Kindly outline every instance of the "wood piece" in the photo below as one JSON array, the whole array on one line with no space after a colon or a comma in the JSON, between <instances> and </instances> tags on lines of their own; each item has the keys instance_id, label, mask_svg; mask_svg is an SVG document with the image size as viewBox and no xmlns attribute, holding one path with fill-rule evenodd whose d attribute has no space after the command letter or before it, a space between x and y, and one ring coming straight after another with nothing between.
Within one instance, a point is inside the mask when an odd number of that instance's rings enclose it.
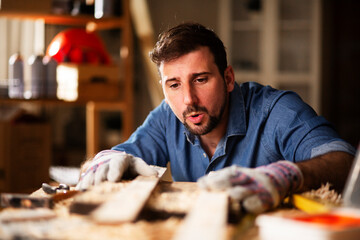
<instances>
[{"instance_id":1,"label":"wood piece","mask_svg":"<svg viewBox=\"0 0 360 240\"><path fill-rule=\"evenodd\" d=\"M181 215L185 215L190 211L199 195L200 191L198 189L196 182L161 182L154 191L146 204L146 208L152 211L162 212L164 213L173 214L177 216Z\"/></svg>"},{"instance_id":2,"label":"wood piece","mask_svg":"<svg viewBox=\"0 0 360 240\"><path fill-rule=\"evenodd\" d=\"M9 209L5 210L0 213L0 223L14 222L25 221L31 221L44 220L51 219L56 217L56 214L51 210L47 208L39 208L35 209Z\"/></svg>"},{"instance_id":3,"label":"wood piece","mask_svg":"<svg viewBox=\"0 0 360 240\"><path fill-rule=\"evenodd\" d=\"M52 208L53 204L52 199L48 197L34 197L30 195L26 194L1 193L1 206L3 207L24 208Z\"/></svg>"},{"instance_id":4,"label":"wood piece","mask_svg":"<svg viewBox=\"0 0 360 240\"><path fill-rule=\"evenodd\" d=\"M96 108L95 102L91 101L86 104L86 143L87 147L86 148L87 154L87 158L92 158L98 152L99 144L99 113Z\"/></svg>"},{"instance_id":5,"label":"wood piece","mask_svg":"<svg viewBox=\"0 0 360 240\"><path fill-rule=\"evenodd\" d=\"M186 217L183 224L179 228L174 237L175 240L199 239L216 240L225 238L226 234L227 213L228 207L228 195L224 192L212 192L202 191L199 196L195 204L191 210Z\"/></svg>"},{"instance_id":6,"label":"wood piece","mask_svg":"<svg viewBox=\"0 0 360 240\"><path fill-rule=\"evenodd\" d=\"M111 198L115 194L125 188L131 182L123 181L115 183L106 181L101 183L98 185L92 187L87 191L81 193L74 197L69 209L71 213L75 213L83 215L87 215Z\"/></svg>"},{"instance_id":7,"label":"wood piece","mask_svg":"<svg viewBox=\"0 0 360 240\"><path fill-rule=\"evenodd\" d=\"M139 176L134 180L125 188L112 196L110 200L106 202L94 211L92 212L91 216L96 222L106 224L113 224L117 223L134 221L137 217L156 186L158 184L159 180L164 173L167 168L157 168L159 172L159 177L149 177Z\"/></svg>"}]
</instances>

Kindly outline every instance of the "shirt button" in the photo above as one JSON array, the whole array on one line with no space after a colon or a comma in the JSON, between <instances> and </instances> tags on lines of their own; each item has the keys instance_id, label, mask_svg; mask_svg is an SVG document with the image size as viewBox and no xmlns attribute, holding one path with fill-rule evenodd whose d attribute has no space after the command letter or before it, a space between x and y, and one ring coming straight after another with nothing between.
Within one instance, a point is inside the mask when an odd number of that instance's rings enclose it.
<instances>
[{"instance_id":1,"label":"shirt button","mask_svg":"<svg viewBox=\"0 0 360 240\"><path fill-rule=\"evenodd\" d=\"M203 153L204 158L208 157L207 156L206 153Z\"/></svg>"}]
</instances>

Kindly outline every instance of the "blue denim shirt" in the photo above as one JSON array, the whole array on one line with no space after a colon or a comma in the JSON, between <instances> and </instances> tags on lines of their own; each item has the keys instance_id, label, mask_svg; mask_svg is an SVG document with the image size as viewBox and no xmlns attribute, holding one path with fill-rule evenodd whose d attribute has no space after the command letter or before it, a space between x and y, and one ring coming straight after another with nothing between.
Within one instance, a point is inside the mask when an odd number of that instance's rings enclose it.
<instances>
[{"instance_id":1,"label":"blue denim shirt","mask_svg":"<svg viewBox=\"0 0 360 240\"><path fill-rule=\"evenodd\" d=\"M212 171L221 169L234 164L246 167L255 167L268 164L283 159L295 162L305 160L330 151L344 151L354 154L352 146L342 141L329 123L324 118L319 116L293 92L276 90L268 86L265 87L256 83L246 83L239 85L235 84L235 88L230 94L230 115L226 133L219 143L212 158L208 157L201 145L198 136L192 135L176 117L167 103L163 102L149 114L143 125L138 128L127 141L112 148L113 149L126 152L141 158L151 165L165 166L169 160L174 181L195 181L200 177Z\"/></svg>"}]
</instances>

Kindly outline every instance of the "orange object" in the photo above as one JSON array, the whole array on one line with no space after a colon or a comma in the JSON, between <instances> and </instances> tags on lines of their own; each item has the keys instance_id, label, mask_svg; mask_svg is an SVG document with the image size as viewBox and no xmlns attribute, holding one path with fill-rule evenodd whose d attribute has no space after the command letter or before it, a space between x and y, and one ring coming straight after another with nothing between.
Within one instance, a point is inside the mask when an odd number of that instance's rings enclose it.
<instances>
[{"instance_id":1,"label":"orange object","mask_svg":"<svg viewBox=\"0 0 360 240\"><path fill-rule=\"evenodd\" d=\"M307 214L295 216L259 216L256 220L256 222L259 227L260 239L265 240L271 240L275 239L280 240L286 239L299 240L356 240L360 239L360 216L358 210L350 212L342 211L337 211L320 214Z\"/></svg>"},{"instance_id":2,"label":"orange object","mask_svg":"<svg viewBox=\"0 0 360 240\"><path fill-rule=\"evenodd\" d=\"M65 62L79 63L102 64L110 64L111 60L109 55L106 50L103 43L97 34L93 32L89 33L85 29L75 28L71 28L63 31L57 34L48 46L46 54L54 58L58 63Z\"/></svg>"},{"instance_id":3,"label":"orange object","mask_svg":"<svg viewBox=\"0 0 360 240\"><path fill-rule=\"evenodd\" d=\"M349 216L330 213L325 214L313 215L302 217L294 217L293 219L298 221L317 224L323 225L323 226L332 228L333 229L340 229L352 227L360 227L360 217L355 217Z\"/></svg>"}]
</instances>

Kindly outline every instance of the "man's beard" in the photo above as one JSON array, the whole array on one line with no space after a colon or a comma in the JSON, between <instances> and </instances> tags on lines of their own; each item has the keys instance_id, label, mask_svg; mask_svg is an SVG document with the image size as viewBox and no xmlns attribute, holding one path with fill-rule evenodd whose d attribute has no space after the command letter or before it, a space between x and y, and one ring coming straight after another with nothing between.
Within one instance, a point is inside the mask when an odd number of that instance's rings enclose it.
<instances>
[{"instance_id":1,"label":"man's beard","mask_svg":"<svg viewBox=\"0 0 360 240\"><path fill-rule=\"evenodd\" d=\"M215 128L216 128L219 123L220 122L226 107L228 99L227 94L228 94L225 90L225 98L221 107L220 110L219 114L216 116L209 115L208 110L204 107L195 105L191 106L188 106L186 110L183 113L184 125L189 131L191 133L195 135L204 135L210 132ZM198 126L197 127L196 129L189 126L186 121L186 115L187 115L192 112L201 112L205 113L209 116L209 120L206 124L206 125L200 127L199 124L194 124Z\"/></svg>"}]
</instances>

